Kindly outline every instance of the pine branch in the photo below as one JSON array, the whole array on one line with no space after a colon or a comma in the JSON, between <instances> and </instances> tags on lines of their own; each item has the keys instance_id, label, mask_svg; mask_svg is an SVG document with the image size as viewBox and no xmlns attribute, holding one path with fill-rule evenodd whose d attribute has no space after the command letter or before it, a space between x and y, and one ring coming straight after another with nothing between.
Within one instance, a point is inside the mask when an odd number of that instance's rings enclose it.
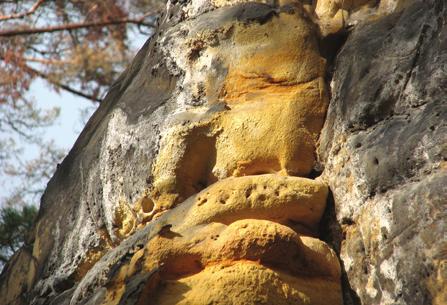
<instances>
[{"instance_id":1,"label":"pine branch","mask_svg":"<svg viewBox=\"0 0 447 305\"><path fill-rule=\"evenodd\" d=\"M123 24L129 23L132 24L143 25L149 27L155 27L155 24L151 23L144 22L146 14L139 18L124 18L111 20L88 22L73 23L51 26L39 28L32 28L28 27L26 28L16 29L0 30L0 37L9 37L23 35L37 34L46 33L50 33L62 31L67 31L85 28L98 27Z\"/></svg>"}]
</instances>

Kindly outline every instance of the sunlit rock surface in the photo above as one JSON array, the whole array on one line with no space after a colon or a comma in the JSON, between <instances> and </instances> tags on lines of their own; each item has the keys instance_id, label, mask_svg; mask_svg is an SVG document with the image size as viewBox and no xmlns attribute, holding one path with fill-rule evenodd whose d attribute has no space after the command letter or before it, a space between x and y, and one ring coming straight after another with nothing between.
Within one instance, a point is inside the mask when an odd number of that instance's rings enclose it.
<instances>
[{"instance_id":1,"label":"sunlit rock surface","mask_svg":"<svg viewBox=\"0 0 447 305\"><path fill-rule=\"evenodd\" d=\"M434 1L429 3L413 5L404 11L355 28L338 55L332 82L332 97L325 125L320 140L320 156L324 165L323 180L327 181L335 199L335 210L341 236L335 238L341 250L340 256L351 286L358 295L363 304L447 304L446 270L447 246L446 224L447 190L447 106L445 98L447 91L447 3L443 1ZM333 225L333 234L338 229Z\"/></svg>"},{"instance_id":2,"label":"sunlit rock surface","mask_svg":"<svg viewBox=\"0 0 447 305\"><path fill-rule=\"evenodd\" d=\"M0 304L398 304L446 304L446 239L445 235L446 177L446 107L443 99L447 90L446 7L443 0L424 1L382 0L255 1L194 0L168 3L158 28L111 90L52 179L42 200L38 222L32 235L33 247L22 249L9 263L0 277Z\"/></svg>"}]
</instances>

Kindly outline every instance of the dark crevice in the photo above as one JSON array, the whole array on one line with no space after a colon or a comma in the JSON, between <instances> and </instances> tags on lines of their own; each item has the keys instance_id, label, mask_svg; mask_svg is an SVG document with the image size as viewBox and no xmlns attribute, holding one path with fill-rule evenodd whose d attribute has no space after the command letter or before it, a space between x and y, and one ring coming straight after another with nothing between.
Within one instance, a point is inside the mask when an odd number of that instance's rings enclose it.
<instances>
[{"instance_id":1,"label":"dark crevice","mask_svg":"<svg viewBox=\"0 0 447 305\"><path fill-rule=\"evenodd\" d=\"M307 178L311 179L315 179L319 177L322 173L322 169L320 167L316 166L315 166L307 176Z\"/></svg>"},{"instance_id":2,"label":"dark crevice","mask_svg":"<svg viewBox=\"0 0 447 305\"><path fill-rule=\"evenodd\" d=\"M330 34L320 40L320 51L321 55L325 58L327 62L326 77L325 81L329 84L332 78L333 74L335 70L335 61L337 56L341 49L344 45L347 40L350 33L350 28L345 28L336 33Z\"/></svg>"},{"instance_id":3,"label":"dark crevice","mask_svg":"<svg viewBox=\"0 0 447 305\"><path fill-rule=\"evenodd\" d=\"M337 221L335 203L332 192L329 190L326 208L320 222L319 233L320 239L328 244L336 253L339 259L342 273L341 279L343 299L343 305L361 305L360 299L356 292L352 288L349 281L348 276L340 257L341 244L345 237L344 231L341 224ZM355 224L351 219L345 219L343 226L347 226Z\"/></svg>"},{"instance_id":4,"label":"dark crevice","mask_svg":"<svg viewBox=\"0 0 447 305\"><path fill-rule=\"evenodd\" d=\"M319 238L330 246L336 253L340 263L341 269L341 280L343 300L343 305L360 305L361 301L357 293L353 290L349 281L348 276L340 257L341 243L346 237L342 227L354 225L356 223L351 219L345 219L339 224L336 215L335 202L331 190L329 190L326 208L320 221L319 232ZM330 100L332 93L329 85L335 71L335 66L336 58L346 42L352 28L346 28L336 33L330 34L320 40L320 53L327 60L327 65L325 79L327 85L327 89ZM308 178L314 179L320 175L324 169L322 163L317 163ZM357 147L361 147L361 143L358 143Z\"/></svg>"},{"instance_id":5,"label":"dark crevice","mask_svg":"<svg viewBox=\"0 0 447 305\"><path fill-rule=\"evenodd\" d=\"M326 59L326 71L325 76L326 90L330 102L332 99L332 93L330 85L335 71L336 59L346 42L352 30L352 27L344 28L338 32L330 34L324 37L319 40L319 48L321 56ZM317 162L314 166L312 176L317 172L321 173L324 169L324 165L320 157L316 157ZM328 108L325 115L325 123L328 115ZM317 152L319 149L317 147Z\"/></svg>"}]
</instances>

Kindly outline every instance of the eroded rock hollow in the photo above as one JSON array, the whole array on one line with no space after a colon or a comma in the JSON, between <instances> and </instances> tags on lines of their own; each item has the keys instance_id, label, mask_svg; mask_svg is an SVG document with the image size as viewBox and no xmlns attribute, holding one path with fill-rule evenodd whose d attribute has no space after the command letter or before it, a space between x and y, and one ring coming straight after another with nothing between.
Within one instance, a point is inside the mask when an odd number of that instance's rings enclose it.
<instances>
[{"instance_id":1,"label":"eroded rock hollow","mask_svg":"<svg viewBox=\"0 0 447 305\"><path fill-rule=\"evenodd\" d=\"M157 29L109 93L50 182L42 200L38 221L32 235L33 248L25 248L15 255L1 275L0 298L1 304L276 304L445 304L446 254L445 222L446 184L446 108L443 99L447 90L446 7L444 1L357 0L347 1L205 1L169 1Z\"/></svg>"}]
</instances>

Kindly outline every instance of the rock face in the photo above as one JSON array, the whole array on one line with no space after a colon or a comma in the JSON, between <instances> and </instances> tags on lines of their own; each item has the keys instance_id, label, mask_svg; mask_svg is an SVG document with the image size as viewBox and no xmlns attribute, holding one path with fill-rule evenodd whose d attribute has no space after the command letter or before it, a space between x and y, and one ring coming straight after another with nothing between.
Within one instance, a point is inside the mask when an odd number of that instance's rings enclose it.
<instances>
[{"instance_id":1,"label":"rock face","mask_svg":"<svg viewBox=\"0 0 447 305\"><path fill-rule=\"evenodd\" d=\"M342 232L340 256L351 284L364 304L441 304L447 303L446 286L446 259L447 241L446 237L447 145L447 109L444 97L447 92L447 7L444 1L416 4L400 13L385 17L375 22L359 26L354 29L338 56L332 83L332 96L325 125L320 140L319 154L325 166L323 175L334 195L336 215Z\"/></svg>"},{"instance_id":2,"label":"rock face","mask_svg":"<svg viewBox=\"0 0 447 305\"><path fill-rule=\"evenodd\" d=\"M0 278L0 304L343 304L445 304L446 252L445 222L446 184L446 108L442 99L447 90L446 4L441 0L427 2L390 0L376 1L261 1L257 2L209 0L168 3L157 30L111 90L48 185L32 237L33 249L23 248L6 267ZM332 61L350 28L349 35L336 60Z\"/></svg>"}]
</instances>

